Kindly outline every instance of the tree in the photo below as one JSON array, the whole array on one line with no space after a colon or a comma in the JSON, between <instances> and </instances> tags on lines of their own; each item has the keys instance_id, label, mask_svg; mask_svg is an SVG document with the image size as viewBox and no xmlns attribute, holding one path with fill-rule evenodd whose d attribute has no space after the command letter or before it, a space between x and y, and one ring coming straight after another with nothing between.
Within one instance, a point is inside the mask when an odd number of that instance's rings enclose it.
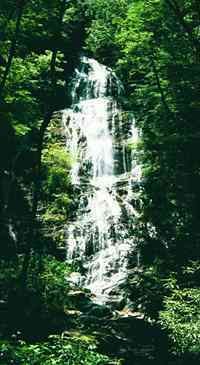
<instances>
[{"instance_id":1,"label":"tree","mask_svg":"<svg viewBox=\"0 0 200 365\"><path fill-rule=\"evenodd\" d=\"M6 83L7 79L11 66L13 58L15 54L16 47L20 29L21 21L24 9L26 2L26 0L18 0L17 5L17 16L15 28L14 33L9 51L8 58L2 78L0 85L0 98L2 94ZM10 17L11 19L12 12L9 16L8 21Z\"/></svg>"}]
</instances>

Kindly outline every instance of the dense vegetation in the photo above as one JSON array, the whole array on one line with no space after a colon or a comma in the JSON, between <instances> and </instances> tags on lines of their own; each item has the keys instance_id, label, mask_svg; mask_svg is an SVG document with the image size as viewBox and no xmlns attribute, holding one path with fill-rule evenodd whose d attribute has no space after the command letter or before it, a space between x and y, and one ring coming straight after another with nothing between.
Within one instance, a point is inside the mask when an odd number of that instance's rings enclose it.
<instances>
[{"instance_id":1,"label":"dense vegetation","mask_svg":"<svg viewBox=\"0 0 200 365\"><path fill-rule=\"evenodd\" d=\"M200 4L198 0L68 0L17 0L2 0L0 6L0 98L0 214L1 296L0 309L4 314L0 329L2 352L2 364L12 363L27 364L64 364L67 351L72 351L71 364L106 364L107 360L96 353L88 353L86 343L64 343L58 338L30 348L23 341L41 340L51 333L60 333L65 322L64 309L68 304L68 288L64 278L72 268L62 263L63 224L70 216L73 203L73 193L67 172L72 162L57 137L61 133L55 113L70 104L67 86L80 53L84 51L108 65L113 67L124 83L126 94L124 106L135 113L137 124L141 131L141 141L137 148L143 167L143 180L141 195L142 206L136 232L142 265L131 273L127 285L127 294L147 317L157 321L168 334L172 351L179 356L197 358L200 354L199 338L200 318L200 291L199 287L200 269L199 258L200 220L200 160L199 155L200 129L198 117L200 112L199 91L200 57ZM21 331L22 341L10 340L17 331ZM57 340L56 351L51 360L45 359L46 353L53 354ZM38 327L42 320L45 331L39 334ZM130 269L134 265L130 254Z\"/></svg>"}]
</instances>

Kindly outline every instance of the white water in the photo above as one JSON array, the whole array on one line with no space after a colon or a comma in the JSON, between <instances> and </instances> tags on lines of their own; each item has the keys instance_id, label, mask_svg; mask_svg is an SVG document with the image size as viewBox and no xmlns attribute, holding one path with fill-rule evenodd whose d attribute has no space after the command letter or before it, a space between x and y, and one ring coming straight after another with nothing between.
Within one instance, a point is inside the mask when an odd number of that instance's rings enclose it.
<instances>
[{"instance_id":1,"label":"white water","mask_svg":"<svg viewBox=\"0 0 200 365\"><path fill-rule=\"evenodd\" d=\"M75 72L72 84L72 107L63 112L63 121L66 133L67 148L73 157L74 161L71 172L72 182L76 190L80 192L75 221L67 227L67 258L73 260L80 259L86 270L86 274L82 279L82 284L91 290L101 301L105 300L111 291L126 277L127 267L127 254L134 245L134 239L131 232L137 212L131 202L137 199L137 194L133 193L132 184L140 180L140 170L133 155L131 161L131 154L127 148L127 141L136 143L138 139L137 130L134 126L134 119L126 116L125 120L123 113L116 100L123 92L122 84L111 70L92 59L82 57L80 66Z\"/></svg>"}]
</instances>

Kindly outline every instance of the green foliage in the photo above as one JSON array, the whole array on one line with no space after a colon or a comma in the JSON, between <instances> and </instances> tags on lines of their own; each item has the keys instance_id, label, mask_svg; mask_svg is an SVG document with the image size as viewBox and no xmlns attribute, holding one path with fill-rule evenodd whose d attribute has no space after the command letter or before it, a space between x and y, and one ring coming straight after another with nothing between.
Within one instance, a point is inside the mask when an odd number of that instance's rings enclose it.
<instances>
[{"instance_id":1,"label":"green foliage","mask_svg":"<svg viewBox=\"0 0 200 365\"><path fill-rule=\"evenodd\" d=\"M66 278L69 268L49 257L41 259L41 252L63 242L63 225L70 216L72 193L69 175L71 161L63 146L52 139L43 150L40 203L40 217L44 221L36 228L42 232L31 238L32 226L32 187L37 175L36 163L41 122L50 106L53 111L65 108L69 101L66 89L66 83L71 75L86 34L85 49L101 61L114 67L124 83L129 101L126 105L134 112L142 141L139 146L129 143L127 148L136 148L143 166L142 195L142 214L139 218L138 241L143 268L129 277L129 291L136 304L148 316L155 319L161 309L160 318L163 328L167 329L176 353L199 353L199 273L199 207L200 203L199 188L200 180L199 141L200 137L199 114L200 110L199 95L199 76L200 72L199 53L200 48L199 27L199 0L101 0L67 1L62 26L60 22L60 12L61 0L41 0L26 2L5 87L2 91L0 137L0 216L3 222L1 232L2 251L7 261L1 263L1 291L4 300L11 303L15 297L21 311L10 306L8 320L12 327L20 311L19 323L23 312L27 323L32 319L31 326L40 312L60 312L67 303L67 291ZM45 344L31 345L22 344L16 347L3 343L3 350L8 357L1 361L25 365L29 363L60 364L103 364L109 362L93 351L89 352L84 344L75 344L59 338ZM0 65L1 81L7 65L15 33L19 2L2 0L0 4ZM31 248L31 258L28 272L27 287L23 294L19 282L23 257ZM52 91L52 54L56 51L54 86ZM8 230L11 221L18 240L16 245Z\"/></svg>"},{"instance_id":2,"label":"green foliage","mask_svg":"<svg viewBox=\"0 0 200 365\"><path fill-rule=\"evenodd\" d=\"M168 250L171 254L170 261L174 260L181 265L190 258L195 258L197 254L197 245L199 233L195 206L199 198L195 187L199 180L199 176L197 172L199 161L195 154L196 142L192 130L199 135L199 130L196 123L197 101L196 72L199 67L199 63L196 59L196 49L189 35L180 18L180 13L169 7L169 2L153 0L146 2L139 0L131 2L126 16L115 36L120 49L119 58L117 64L117 69L125 78L129 95L138 125L142 132L143 150L142 158L144 187L143 192L143 220L155 228L156 239L161 241L161 244L168 246ZM180 4L176 1L177 9L181 9L181 16L186 13L191 22L192 28L197 20L196 2L184 2ZM190 244L190 253L187 251Z\"/></svg>"},{"instance_id":3,"label":"green foliage","mask_svg":"<svg viewBox=\"0 0 200 365\"><path fill-rule=\"evenodd\" d=\"M133 275L129 277L127 291L128 289L129 296L135 307L139 309L147 318L156 319L157 321L159 312L163 307L163 297L170 294L177 285L177 281L175 275L171 273L170 277L166 277L166 273L160 273L155 264L154 266L150 266L143 269L134 270Z\"/></svg>"},{"instance_id":4,"label":"green foliage","mask_svg":"<svg viewBox=\"0 0 200 365\"><path fill-rule=\"evenodd\" d=\"M58 144L48 145L48 149L44 150L43 155L44 168L46 168L46 173L47 179L45 188L49 197L53 197L52 198L62 191L67 192L70 183L69 176L69 172L71 163L69 155L65 149L65 148L61 146L57 143Z\"/></svg>"},{"instance_id":5,"label":"green foliage","mask_svg":"<svg viewBox=\"0 0 200 365\"><path fill-rule=\"evenodd\" d=\"M2 300L4 300L8 298L9 294L17 285L17 281L19 273L19 268L17 260L11 262L13 263L7 262L3 261L5 260L0 260L0 295Z\"/></svg>"},{"instance_id":6,"label":"green foliage","mask_svg":"<svg viewBox=\"0 0 200 365\"><path fill-rule=\"evenodd\" d=\"M117 1L111 0L97 0L99 1L91 0L87 0L88 10L91 22L87 30L86 49L88 49L98 58L102 61L110 64L110 65L114 63L118 54L118 46L115 40L115 35L116 31L119 27L124 15L126 14L126 12L128 1L126 0L121 0Z\"/></svg>"},{"instance_id":7,"label":"green foliage","mask_svg":"<svg viewBox=\"0 0 200 365\"><path fill-rule=\"evenodd\" d=\"M199 48L199 40L196 28L198 21L198 8L197 1L167 1L153 0L146 2L142 0L124 2L121 12L116 8L122 6L122 1L112 8L112 15L107 9L111 2L91 4L95 18L92 23L87 41L88 46L95 56L103 58L110 64L114 62L114 66L124 82L129 100L129 104L134 112L137 124L141 131L143 153L141 155L143 167L143 175L144 187L142 196L143 208L143 221L155 229L156 238L163 245L168 246L170 265L173 260L181 265L189 259L194 259L198 254L197 250L199 237L198 216L196 208L199 197L197 186L199 185L199 160L195 152L199 138L199 128L196 122L199 114L198 95L198 89L199 59L197 55ZM110 60L103 55L103 48L107 54L111 35L115 56ZM144 230L144 236L149 235L148 229ZM190 244L190 252L188 257L188 248Z\"/></svg>"},{"instance_id":8,"label":"green foliage","mask_svg":"<svg viewBox=\"0 0 200 365\"><path fill-rule=\"evenodd\" d=\"M179 354L185 353L200 354L200 316L199 312L200 302L200 289L195 289L186 288L182 289L177 289L173 291L172 295L165 298L164 305L164 309L160 313L160 320L162 327L168 331L169 336L172 341L174 351Z\"/></svg>"},{"instance_id":9,"label":"green foliage","mask_svg":"<svg viewBox=\"0 0 200 365\"><path fill-rule=\"evenodd\" d=\"M53 256L47 255L43 256L34 254L30 260L26 281L26 287L22 282L22 272L23 258L16 260L15 264L12 262L6 264L2 262L0 267L1 271L1 283L0 287L1 303L1 309L5 315L1 319L0 328L1 338L7 337L20 331L22 338L34 340L39 340L47 337L50 333L58 331L66 325L66 319L65 310L71 306L68 294L69 290L69 286L67 281L67 277L72 269L64 262L57 261Z\"/></svg>"},{"instance_id":10,"label":"green foliage","mask_svg":"<svg viewBox=\"0 0 200 365\"><path fill-rule=\"evenodd\" d=\"M51 237L57 245L63 245L64 237L64 226L66 222L70 215L70 210L72 202L72 189L69 174L71 163L71 159L69 155L66 150L66 148L57 142L56 143L48 142L43 152L43 181L42 202L42 208L41 213L46 229L47 235L50 235ZM51 231L51 227L55 224L57 225L57 229Z\"/></svg>"},{"instance_id":11,"label":"green foliage","mask_svg":"<svg viewBox=\"0 0 200 365\"><path fill-rule=\"evenodd\" d=\"M70 76L77 58L84 35L81 31L84 19L81 15L84 7L79 3L71 1L66 3L63 9L64 13L62 25L60 17L61 5L65 3L61 0L51 1L42 0L27 2L23 10L19 29L16 34L16 28L21 2L10 0L8 2L2 1L0 5L0 45L1 49L0 64L1 121L0 130L1 139L0 178L0 218L18 221L15 229L21 238L18 243L21 255L32 240L23 234L33 229L23 222L32 220L34 205L34 186L38 177L38 159L41 131L40 129L47 112L51 107L52 111L64 108L68 102L66 82ZM48 210L53 211L52 215L56 216L58 210L62 211L61 218L65 217L69 204L68 194L64 194L64 190L69 184L68 174L69 168L66 163L65 167L60 157L58 159L60 168L48 166L50 175L46 182L46 196L40 196L44 204L51 199L52 205ZM8 251L6 248L11 240L7 231L1 238L5 247L4 252ZM52 52L56 54L54 78L52 89ZM8 71L5 85L3 89L1 84L7 69ZM53 209L53 200L57 201L58 208ZM8 230L5 224L4 231ZM78 42L73 42L76 37ZM14 242L12 246L15 252ZM65 177L64 170L66 165Z\"/></svg>"},{"instance_id":12,"label":"green foliage","mask_svg":"<svg viewBox=\"0 0 200 365\"><path fill-rule=\"evenodd\" d=\"M28 336L33 331L33 337L37 334L35 328L41 319L41 337L54 327L51 322L57 322L57 318L49 318L49 313L58 312L58 323L60 314L66 304L68 287L66 283L67 266L48 256L44 259L44 254L51 254L60 258L56 245L58 240L63 243L63 232L50 224L56 221L60 224L66 221L70 204L69 157L61 146L50 146L49 155L45 150L42 171L42 176L38 176L38 158L40 154L41 140L41 127L49 109L53 111L64 108L68 103L66 83L70 76L77 59L84 33L80 33L84 20L82 16L82 6L79 2L56 0L25 1L18 32L16 30L20 8L23 1L3 0L0 5L0 74L1 114L0 133L1 137L0 182L1 255L4 259L1 263L1 289L2 299L6 307L6 313L1 330L9 332L16 328L21 328ZM35 184L40 180L42 188L39 193L40 209L40 217L35 218ZM56 54L55 69L52 82L52 53ZM60 16L62 3L64 12L63 23ZM1 86L7 71L5 86ZM76 37L78 42L73 42ZM59 129L59 139L61 134Z\"/></svg>"},{"instance_id":13,"label":"green foliage","mask_svg":"<svg viewBox=\"0 0 200 365\"><path fill-rule=\"evenodd\" d=\"M43 270L38 275L37 281L38 285L37 291L41 296L44 308L50 312L62 312L65 306L69 303L67 295L69 290L69 287L67 281L67 276L70 272L70 268L64 263L58 261L52 257L45 257L43 261ZM34 285L32 281L31 286Z\"/></svg>"},{"instance_id":14,"label":"green foliage","mask_svg":"<svg viewBox=\"0 0 200 365\"><path fill-rule=\"evenodd\" d=\"M34 298L35 294L39 298L45 311L52 312L63 312L64 306L68 304L68 300L67 295L69 290L69 286L67 281L67 277L71 271L71 268L65 262L61 262L49 255L38 257L36 255L31 258L27 280L27 286L23 293ZM7 300L16 290L20 290L20 285L22 265L22 260L19 259L14 262L7 262L1 261L1 269L0 273L1 283L1 298ZM29 310L31 313L31 304Z\"/></svg>"},{"instance_id":15,"label":"green foliage","mask_svg":"<svg viewBox=\"0 0 200 365\"><path fill-rule=\"evenodd\" d=\"M12 345L7 342L0 342L0 364L5 364L5 360L7 364L24 365L30 364L33 365L79 365L81 364L86 365L107 365L109 361L108 357L102 355L95 351L95 343L88 344L88 342L78 338L72 340L63 338L58 336L51 336L48 342L41 343L30 345L26 344L22 342L17 346Z\"/></svg>"},{"instance_id":16,"label":"green foliage","mask_svg":"<svg viewBox=\"0 0 200 365\"><path fill-rule=\"evenodd\" d=\"M112 41L115 45L114 66L125 85L130 107L134 112L137 125L141 132L141 142L138 150L141 163L143 167L142 194L142 213L138 223L142 227L137 237L139 242L140 260L143 267L129 275L128 292L136 307L143 311L147 317L158 319L158 313L163 307L163 297L173 298L172 302L166 298L165 308L162 312L163 327L168 329L170 337L174 339L176 352L198 351L198 323L195 330L195 316L190 330L190 322L179 325L176 320L176 316L171 314L175 309L175 297L170 297L171 293L187 285L192 290L197 290L199 279L199 272L196 268L199 258L199 215L198 211L199 201L199 158L197 153L199 141L199 127L197 123L199 111L198 76L200 68L199 61L199 36L196 31L196 26L198 22L198 6L197 1L165 1L155 0L147 1L137 0L128 2L128 6L116 26L112 28ZM101 18L101 22L93 23L94 36L100 39L95 41L97 48L92 45L93 32L91 34L88 43L96 56L104 40L109 44L106 33L100 31L99 27L109 29L105 13ZM184 307L186 298L182 298L179 303L180 307L179 320L184 322ZM197 260L192 269L187 263L191 260ZM130 257L130 266L134 267L135 261ZM168 3L175 4L173 8ZM113 11L113 17L117 16ZM183 265L188 269L183 269ZM194 336L192 341L192 331Z\"/></svg>"}]
</instances>

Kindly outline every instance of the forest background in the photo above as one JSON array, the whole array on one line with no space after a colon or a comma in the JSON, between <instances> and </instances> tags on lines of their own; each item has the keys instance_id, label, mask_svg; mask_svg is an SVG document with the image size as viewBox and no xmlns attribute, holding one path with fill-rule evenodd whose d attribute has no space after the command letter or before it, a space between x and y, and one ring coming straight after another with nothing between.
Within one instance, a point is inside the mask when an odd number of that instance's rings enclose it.
<instances>
[{"instance_id":1,"label":"forest background","mask_svg":"<svg viewBox=\"0 0 200 365\"><path fill-rule=\"evenodd\" d=\"M198 0L54 0L1 0L0 9L0 174L0 239L1 293L0 310L2 314L0 328L1 364L65 364L65 356L71 357L70 364L108 364L108 359L98 353L88 339L64 340L58 335L66 325L65 309L71 306L65 276L75 269L63 261L64 224L71 219L75 204L75 199L69 173L72 162L71 156L65 151L64 142L60 136L59 111L70 105L70 79L82 52L111 67L123 82L125 89L124 107L134 112L137 125L141 133L141 140L136 147L143 169L141 193L141 213L134 231L141 259L141 268L135 268L131 251L129 259L130 272L126 285L126 295L147 317L159 324L169 337L170 351L181 359L189 358L198 361L200 353L200 291L199 287L200 271L199 251L200 229L200 156L199 152L200 138L199 114L200 110L199 87L200 63L200 4ZM57 334L50 341L46 338L51 334Z\"/></svg>"}]
</instances>

